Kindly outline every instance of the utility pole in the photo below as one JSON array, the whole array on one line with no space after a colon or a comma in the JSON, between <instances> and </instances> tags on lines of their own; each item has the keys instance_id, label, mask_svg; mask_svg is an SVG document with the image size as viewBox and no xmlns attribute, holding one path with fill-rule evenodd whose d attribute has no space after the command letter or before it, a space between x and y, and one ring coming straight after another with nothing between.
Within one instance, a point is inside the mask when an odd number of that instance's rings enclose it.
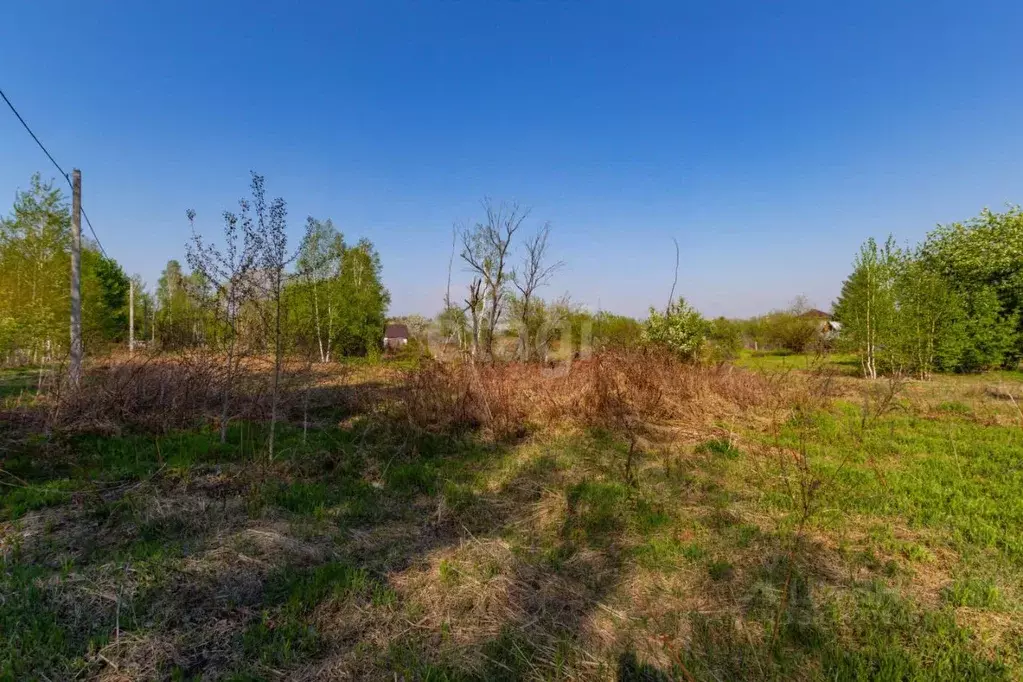
<instances>
[{"instance_id":1,"label":"utility pole","mask_svg":"<svg viewBox=\"0 0 1023 682\"><path fill-rule=\"evenodd\" d=\"M81 332L81 175L80 169L72 169L72 207L71 222L72 234L71 245L70 300L71 305L70 318L70 356L69 377L72 385L78 387L82 373L83 348Z\"/></svg>"},{"instance_id":2,"label":"utility pole","mask_svg":"<svg viewBox=\"0 0 1023 682\"><path fill-rule=\"evenodd\" d=\"M135 294L134 279L130 279L129 302L129 350L130 354L134 354L135 340L135 335L134 314L135 302L134 304Z\"/></svg>"}]
</instances>

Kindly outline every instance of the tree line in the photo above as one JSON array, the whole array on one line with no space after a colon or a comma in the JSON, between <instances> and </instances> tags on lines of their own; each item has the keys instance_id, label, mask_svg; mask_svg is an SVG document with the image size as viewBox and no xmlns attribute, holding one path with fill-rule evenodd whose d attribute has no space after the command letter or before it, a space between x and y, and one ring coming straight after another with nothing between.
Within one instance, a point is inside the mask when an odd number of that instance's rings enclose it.
<instances>
[{"instance_id":1,"label":"tree line","mask_svg":"<svg viewBox=\"0 0 1023 682\"><path fill-rule=\"evenodd\" d=\"M253 176L252 198L239 201L239 212L223 212L223 233L219 246L207 241L194 229L195 212L187 212L193 236L187 247L188 273L177 260L169 261L159 280L155 294L157 338L166 348L214 347L229 353L271 353L276 356L302 356L321 362L378 352L391 296L382 283L382 262L373 244L364 238L351 245L329 219L307 218L304 235L296 250L288 249L282 200L266 201L263 177Z\"/></svg>"},{"instance_id":2,"label":"tree line","mask_svg":"<svg viewBox=\"0 0 1023 682\"><path fill-rule=\"evenodd\" d=\"M528 361L582 349L654 343L692 360L729 361L744 348L779 348L794 352L836 347L856 353L866 377L898 372L926 378L935 372L970 372L1017 366L1023 356L1023 210L1015 206L1001 213L986 210L971 220L938 227L916 247L900 247L890 238L882 243L870 238L861 247L832 312L843 328L837 338L826 337L804 298L788 308L745 320L706 319L680 297L662 311L651 308L645 322L607 312L589 313L564 296L544 300L541 294L565 263L549 258L550 226L547 222L522 238L529 210L483 200L483 220L454 230L445 306L431 327L471 358L493 359L499 343L502 355ZM223 235L214 245L194 229L195 212L186 212L192 231L185 261L169 260L152 292L87 239L82 242L83 337L91 353L128 341L129 287L135 284L135 338L161 349L207 348L226 353L230 367L246 354L297 355L321 362L378 352L391 296L381 282L381 259L370 240L347 241L331 220L308 217L300 245L288 249L284 200L266 201L262 177L253 175L250 197L239 202L238 212L223 212ZM0 362L37 363L62 359L68 350L70 211L62 190L34 175L27 190L17 192L11 214L0 221ZM462 296L452 295L450 280L456 257L471 277ZM426 330L427 320L409 326Z\"/></svg>"},{"instance_id":3,"label":"tree line","mask_svg":"<svg viewBox=\"0 0 1023 682\"><path fill-rule=\"evenodd\" d=\"M891 237L882 244L871 238L862 245L834 308L835 317L841 321L843 343L859 357L864 375L874 378L882 374L902 373L927 378L935 372L970 372L1017 367L1023 354L1023 212L1018 206L1001 213L986 210L972 220L937 227L916 247L899 248Z\"/></svg>"},{"instance_id":4,"label":"tree line","mask_svg":"<svg viewBox=\"0 0 1023 682\"><path fill-rule=\"evenodd\" d=\"M391 296L382 283L382 262L372 243L364 238L350 244L330 220L308 218L303 239L294 251L288 249L284 200L266 201L262 176L253 175L251 198L240 201L238 213L223 213L223 234L217 245L207 241L194 229L195 212L186 212L193 229L185 261L170 259L151 293L139 277L130 278L116 261L105 256L93 242L82 240L83 338L89 353L100 353L129 339L129 287L135 283L135 339L158 349L178 350L202 347L237 355L248 353L298 354L324 362L343 356L378 352ZM61 189L35 175L26 190L17 192L11 214L0 221L0 363L19 364L58 361L65 357L69 346L71 217L68 201Z\"/></svg>"},{"instance_id":5,"label":"tree line","mask_svg":"<svg viewBox=\"0 0 1023 682\"><path fill-rule=\"evenodd\" d=\"M31 178L28 189L17 192L10 216L0 219L0 362L21 364L46 362L64 357L69 347L71 215L66 198L60 188L36 175ZM83 238L81 262L83 307L82 320L83 342L93 349L125 341L128 333L128 296L130 280L118 263L103 254L95 243Z\"/></svg>"}]
</instances>

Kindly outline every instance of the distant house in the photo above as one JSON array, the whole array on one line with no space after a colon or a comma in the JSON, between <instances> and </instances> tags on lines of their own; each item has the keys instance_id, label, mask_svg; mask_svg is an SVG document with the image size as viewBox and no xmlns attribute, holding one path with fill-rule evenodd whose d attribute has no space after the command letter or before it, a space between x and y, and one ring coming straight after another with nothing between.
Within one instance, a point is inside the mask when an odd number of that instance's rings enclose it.
<instances>
[{"instance_id":1,"label":"distant house","mask_svg":"<svg viewBox=\"0 0 1023 682\"><path fill-rule=\"evenodd\" d=\"M812 309L803 313L799 317L805 319L818 321L820 325L819 329L822 337L829 340L837 337L841 330L841 323L835 320L831 314L817 309Z\"/></svg>"},{"instance_id":2,"label":"distant house","mask_svg":"<svg viewBox=\"0 0 1023 682\"><path fill-rule=\"evenodd\" d=\"M408 343L409 337L409 330L405 324L396 323L394 324L388 324L385 329L383 340L383 345L385 349L399 349L403 347Z\"/></svg>"},{"instance_id":3,"label":"distant house","mask_svg":"<svg viewBox=\"0 0 1023 682\"><path fill-rule=\"evenodd\" d=\"M816 309L811 309L799 315L799 317L809 319L832 320L832 315L826 312Z\"/></svg>"}]
</instances>

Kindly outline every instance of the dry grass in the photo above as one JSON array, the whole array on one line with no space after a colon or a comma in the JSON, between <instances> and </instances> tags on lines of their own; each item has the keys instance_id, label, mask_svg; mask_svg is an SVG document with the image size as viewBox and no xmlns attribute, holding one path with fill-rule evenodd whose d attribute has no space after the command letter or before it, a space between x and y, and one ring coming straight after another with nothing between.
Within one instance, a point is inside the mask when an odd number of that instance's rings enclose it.
<instances>
[{"instance_id":1,"label":"dry grass","mask_svg":"<svg viewBox=\"0 0 1023 682\"><path fill-rule=\"evenodd\" d=\"M269 419L270 409L270 376L273 370L272 359L258 356L245 357L229 371L222 355L201 351L166 354L114 355L88 367L80 389L73 390L59 380L59 372L50 372L33 398L8 407L4 417L25 423L20 433L32 428L58 431L65 434L80 433L116 434L127 431L158 434L180 429L219 425L223 400L228 397L228 421ZM325 409L353 410L378 402L377 384L393 383L397 374L394 370L380 370L378 380L370 381L365 370L357 383L350 380L353 371L345 365L328 366L292 361L283 365L279 410L284 419L302 423L308 415Z\"/></svg>"},{"instance_id":2,"label":"dry grass","mask_svg":"<svg viewBox=\"0 0 1023 682\"><path fill-rule=\"evenodd\" d=\"M401 417L418 429L440 432L481 428L498 440L521 437L529 427L536 430L568 425L630 433L660 422L705 426L781 399L779 392L792 392L790 387L760 373L724 366L708 366L685 363L668 354L650 350L627 352L607 351L573 363L569 369L517 363L494 364L434 363L406 375L400 395Z\"/></svg>"},{"instance_id":3,"label":"dry grass","mask_svg":"<svg viewBox=\"0 0 1023 682\"><path fill-rule=\"evenodd\" d=\"M221 450L171 471L155 461L145 474L83 484L63 502L35 508L0 526L5 565L42 569L31 583L64 625L98 637L76 674L88 679L173 679L172 674L222 680L239 671L256 679L808 679L850 676L841 661L878 665L886 650L910 653L926 664L959 660L976 667L938 670L993 672L1023 639L1018 606L1023 587L1014 563L990 547L969 544L938 521L909 523L896 512L855 505L857 495L875 495L914 461L912 443L895 459L884 443L913 436L912 422L998 430L1013 425L1012 402L987 392L984 380L869 384L820 372L763 372L689 365L656 353L603 353L575 363L567 374L536 365L427 364L414 371L374 368L335 373L299 365L290 366L286 416L295 430L310 422L311 443L274 463ZM97 405L83 394L59 403L72 457L77 434L110 434L99 443L122 443L129 433L172 434L182 426L217 423L220 385L214 361L163 358L98 366L88 377ZM253 360L239 386L237 419L265 417L265 368ZM949 605L948 588L976 575L991 581L1006 606ZM1011 448L1013 434L998 431L991 442Z\"/></svg>"}]
</instances>

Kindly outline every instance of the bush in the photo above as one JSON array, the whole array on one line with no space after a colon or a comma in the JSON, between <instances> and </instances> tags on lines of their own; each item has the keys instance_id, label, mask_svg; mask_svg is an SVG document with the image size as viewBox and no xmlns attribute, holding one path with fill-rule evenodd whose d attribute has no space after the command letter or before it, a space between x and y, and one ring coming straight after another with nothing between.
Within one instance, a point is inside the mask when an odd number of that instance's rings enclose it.
<instances>
[{"instance_id":1,"label":"bush","mask_svg":"<svg viewBox=\"0 0 1023 682\"><path fill-rule=\"evenodd\" d=\"M643 339L648 342L665 348L683 360L691 360L697 357L702 349L708 333L708 325L705 319L680 296L677 302L671 303L664 315L651 307L650 314L643 331Z\"/></svg>"},{"instance_id":2,"label":"bush","mask_svg":"<svg viewBox=\"0 0 1023 682\"><path fill-rule=\"evenodd\" d=\"M969 312L965 323L966 341L963 347L958 370L968 372L981 371L1014 364L1016 358L1014 353L1018 340L1018 315L1015 311L1008 315L1004 315L996 292L990 287L982 287L969 296Z\"/></svg>"},{"instance_id":3,"label":"bush","mask_svg":"<svg viewBox=\"0 0 1023 682\"><path fill-rule=\"evenodd\" d=\"M601 348L612 348L621 349L636 346L642 341L643 331L643 324L632 318L603 311L594 316L594 343Z\"/></svg>"},{"instance_id":4,"label":"bush","mask_svg":"<svg viewBox=\"0 0 1023 682\"><path fill-rule=\"evenodd\" d=\"M691 424L710 424L722 416L774 399L769 380L761 373L689 363L661 348L650 346L624 351L599 351L589 358L572 362L571 371L550 373L544 366L531 363L441 363L425 360L417 370L405 372L405 380L395 388L394 416L397 422L426 433L462 433L478 429L494 440L514 440L525 434L531 424L561 424L628 435L648 422L674 419Z\"/></svg>"},{"instance_id":5,"label":"bush","mask_svg":"<svg viewBox=\"0 0 1023 682\"><path fill-rule=\"evenodd\" d=\"M740 323L720 317L710 322L708 330L708 358L711 362L718 363L734 360L738 357L743 345L743 335Z\"/></svg>"},{"instance_id":6,"label":"bush","mask_svg":"<svg viewBox=\"0 0 1023 682\"><path fill-rule=\"evenodd\" d=\"M820 338L820 320L807 318L788 312L775 312L763 318L765 340L772 346L796 353L804 352L813 347Z\"/></svg>"}]
</instances>

